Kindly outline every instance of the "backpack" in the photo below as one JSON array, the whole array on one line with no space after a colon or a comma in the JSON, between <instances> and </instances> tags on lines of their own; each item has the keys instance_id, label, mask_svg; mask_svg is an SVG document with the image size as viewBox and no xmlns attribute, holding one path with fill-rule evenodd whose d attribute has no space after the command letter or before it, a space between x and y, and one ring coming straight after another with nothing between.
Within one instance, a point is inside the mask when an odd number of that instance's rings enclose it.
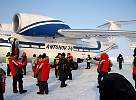
<instances>
[{"instance_id":1,"label":"backpack","mask_svg":"<svg viewBox=\"0 0 136 100\"><path fill-rule=\"evenodd\" d=\"M58 65L60 60L59 59L55 59L55 65Z\"/></svg>"},{"instance_id":2,"label":"backpack","mask_svg":"<svg viewBox=\"0 0 136 100\"><path fill-rule=\"evenodd\" d=\"M136 92L133 86L132 85L124 76L117 73L111 73L109 74L103 78L102 82L101 82L99 90L100 94L100 100L136 100Z\"/></svg>"}]
</instances>

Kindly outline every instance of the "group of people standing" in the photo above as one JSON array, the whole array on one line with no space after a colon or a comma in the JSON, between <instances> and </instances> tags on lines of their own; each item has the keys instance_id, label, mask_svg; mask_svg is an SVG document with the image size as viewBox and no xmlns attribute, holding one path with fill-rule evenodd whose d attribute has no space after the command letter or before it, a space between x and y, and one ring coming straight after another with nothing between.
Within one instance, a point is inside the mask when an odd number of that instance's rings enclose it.
<instances>
[{"instance_id":1,"label":"group of people standing","mask_svg":"<svg viewBox=\"0 0 136 100\"><path fill-rule=\"evenodd\" d=\"M21 61L22 61L21 63L20 60L19 60L17 55L13 55L15 56L11 56L9 59L9 64L11 72L13 79L13 93L17 93L20 92L20 94L27 92L27 90L24 90L23 87L23 79L22 81L23 75L23 70L27 63L28 62L23 62L23 61L23 57ZM17 85L17 81L19 85L18 86L19 90L18 92Z\"/></svg>"},{"instance_id":2,"label":"group of people standing","mask_svg":"<svg viewBox=\"0 0 136 100\"><path fill-rule=\"evenodd\" d=\"M37 86L39 86L39 92L36 93L39 94L43 94L41 95L46 94L48 94L48 81L50 72L51 64L49 62L49 58L44 52L43 54L38 56L37 58L35 53L33 56L32 61L32 69L34 74L34 78L37 78Z\"/></svg>"},{"instance_id":3,"label":"group of people standing","mask_svg":"<svg viewBox=\"0 0 136 100\"><path fill-rule=\"evenodd\" d=\"M18 54L15 53L14 55L8 52L6 56L7 70L7 76L10 76L10 71L13 78L13 93L18 93L18 92L21 94L27 92L27 90L24 90L23 87L23 82L22 77L23 79L23 74L26 75L27 57L25 52L22 53L21 60L18 55ZM34 75L35 78L37 78L37 84L39 87L39 92L36 93L39 94L48 94L49 90L48 89L48 82L51 66L51 65L49 62L49 58L44 52L43 54L36 57L36 54L33 55L32 64L32 68ZM64 82L68 79L72 80L72 72L73 60L73 56L69 53L67 53L67 58L65 53L58 53L54 60L55 74L56 78L61 81L60 87L65 87L68 85ZM102 53L99 60L98 65L97 72L98 70L98 88L101 88L101 84L103 77L105 77L111 69L112 65L111 59L110 61L108 54L104 53ZM5 87L4 82L5 84L6 75L5 71L0 68L0 100L4 100L3 95L3 94L5 91ZM136 87L136 47L134 50L133 71L133 78L135 81L135 89ZM120 53L119 56L117 58L117 62L119 62L119 69L122 69L122 64L124 61L123 57ZM87 58L86 57L87 64L87 68L85 69L90 69L90 63L92 62L93 58L89 57L91 56L89 54ZM17 88L17 81L19 85L19 87L18 85L19 91Z\"/></svg>"},{"instance_id":4,"label":"group of people standing","mask_svg":"<svg viewBox=\"0 0 136 100\"><path fill-rule=\"evenodd\" d=\"M72 74L71 70L72 72L73 60L73 56L69 53L67 53L67 58L66 56L65 58L66 54L64 53L60 54L62 53L57 53L59 54L55 57L54 61L55 73L56 78L58 78L61 82L61 83L60 87L65 87L68 85L64 83L66 82L65 81L68 79L72 80Z\"/></svg>"},{"instance_id":5,"label":"group of people standing","mask_svg":"<svg viewBox=\"0 0 136 100\"><path fill-rule=\"evenodd\" d=\"M49 60L48 55L47 57L45 53L41 54L43 55L39 55L37 59L35 59L36 55L33 55L34 58L32 62L32 69L34 73L34 77L36 77L38 82L37 84L39 87L39 92L36 93L39 94L43 94L41 95L46 94L48 94L48 82L49 76L51 65L49 62Z\"/></svg>"},{"instance_id":6,"label":"group of people standing","mask_svg":"<svg viewBox=\"0 0 136 100\"><path fill-rule=\"evenodd\" d=\"M27 90L24 90L23 87L23 82L22 77L23 79L23 72L25 76L26 74L26 69L27 61L27 57L25 52L23 52L21 58L19 58L18 52L16 48L14 54L12 52L11 55L9 51L6 56L7 70L7 76L11 76L12 75L13 81L12 88L13 86L13 93L17 93L19 92L21 94L27 92ZM4 100L3 95L3 94L5 91L5 84L6 74L4 70L0 69L0 100ZM17 82L18 84L19 91L17 88ZM11 72L11 75L10 74Z\"/></svg>"},{"instance_id":7,"label":"group of people standing","mask_svg":"<svg viewBox=\"0 0 136 100\"><path fill-rule=\"evenodd\" d=\"M37 58L35 53L33 56L32 63L32 68L34 75L35 78L37 78L37 84L39 87L39 92L36 93L39 94L43 94L41 95L45 94L43 93L48 94L48 81L50 72L51 64L49 62L49 57L44 53L43 55L39 55ZM65 53L57 53L59 54L55 57L54 61L55 73L56 78L58 78L61 82L60 88L61 87L65 87L68 85L64 82L68 79L72 80L72 75L71 70L72 72L72 66L73 58L70 53L67 53L67 57L64 56L66 56Z\"/></svg>"},{"instance_id":8,"label":"group of people standing","mask_svg":"<svg viewBox=\"0 0 136 100\"><path fill-rule=\"evenodd\" d=\"M21 58L18 58L18 54L17 57L19 61L19 62L24 63L23 69L22 70L24 71L21 71L25 74L23 75L26 75L26 72L27 60L26 52L22 52L22 54ZM7 69L7 76L12 76L10 74L11 70L9 64L9 60L14 57L13 56L9 51L6 55L6 59Z\"/></svg>"}]
</instances>

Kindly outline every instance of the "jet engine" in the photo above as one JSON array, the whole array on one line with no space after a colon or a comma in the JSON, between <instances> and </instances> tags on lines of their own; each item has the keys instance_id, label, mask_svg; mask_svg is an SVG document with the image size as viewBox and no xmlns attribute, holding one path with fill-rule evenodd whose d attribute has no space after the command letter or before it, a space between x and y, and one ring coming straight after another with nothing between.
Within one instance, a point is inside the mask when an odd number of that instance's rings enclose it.
<instances>
[{"instance_id":1,"label":"jet engine","mask_svg":"<svg viewBox=\"0 0 136 100\"><path fill-rule=\"evenodd\" d=\"M54 37L61 34L58 33L59 28L60 29L70 29L70 27L63 22L59 20L45 16L43 16L35 15L31 14L18 13L14 15L13 18L13 28L14 32L21 35L32 36L41 36Z\"/></svg>"}]
</instances>

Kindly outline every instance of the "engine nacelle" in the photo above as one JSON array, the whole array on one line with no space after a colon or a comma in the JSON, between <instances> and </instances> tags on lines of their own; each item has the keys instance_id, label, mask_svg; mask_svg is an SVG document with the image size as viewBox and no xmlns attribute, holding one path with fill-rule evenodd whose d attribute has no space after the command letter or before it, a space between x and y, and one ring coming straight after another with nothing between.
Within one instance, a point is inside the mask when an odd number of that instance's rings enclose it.
<instances>
[{"instance_id":1,"label":"engine nacelle","mask_svg":"<svg viewBox=\"0 0 136 100\"><path fill-rule=\"evenodd\" d=\"M43 36L47 37L45 36L53 37L59 35L58 30L61 29L70 29L70 27L63 22L59 20L45 16L43 16L35 15L31 14L18 13L14 15L13 18L13 29L15 33L28 36Z\"/></svg>"}]
</instances>

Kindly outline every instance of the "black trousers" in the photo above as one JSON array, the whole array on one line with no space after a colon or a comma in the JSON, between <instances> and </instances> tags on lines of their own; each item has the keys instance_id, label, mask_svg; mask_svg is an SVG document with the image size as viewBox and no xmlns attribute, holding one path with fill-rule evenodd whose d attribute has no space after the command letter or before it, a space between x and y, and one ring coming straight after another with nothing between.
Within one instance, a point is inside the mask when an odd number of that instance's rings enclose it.
<instances>
[{"instance_id":1,"label":"black trousers","mask_svg":"<svg viewBox=\"0 0 136 100\"><path fill-rule=\"evenodd\" d=\"M61 80L61 86L59 87L65 87L66 86L65 81L64 79L62 82Z\"/></svg>"},{"instance_id":2,"label":"black trousers","mask_svg":"<svg viewBox=\"0 0 136 100\"><path fill-rule=\"evenodd\" d=\"M23 70L25 76L26 74L26 66L27 65L23 66Z\"/></svg>"},{"instance_id":3,"label":"black trousers","mask_svg":"<svg viewBox=\"0 0 136 100\"><path fill-rule=\"evenodd\" d=\"M48 85L47 81L38 81L39 88L39 92L45 94L43 93L48 94Z\"/></svg>"},{"instance_id":4,"label":"black trousers","mask_svg":"<svg viewBox=\"0 0 136 100\"><path fill-rule=\"evenodd\" d=\"M122 62L119 62L119 68L121 71L122 67Z\"/></svg>"},{"instance_id":5,"label":"black trousers","mask_svg":"<svg viewBox=\"0 0 136 100\"><path fill-rule=\"evenodd\" d=\"M100 87L102 79L102 78L107 75L109 74L105 72L99 72L98 77L98 83Z\"/></svg>"},{"instance_id":6,"label":"black trousers","mask_svg":"<svg viewBox=\"0 0 136 100\"><path fill-rule=\"evenodd\" d=\"M17 81L18 83L19 91L20 93L23 89L23 79L22 81L23 75L21 74L18 75L13 77L13 92L16 91L17 91Z\"/></svg>"},{"instance_id":7,"label":"black trousers","mask_svg":"<svg viewBox=\"0 0 136 100\"><path fill-rule=\"evenodd\" d=\"M60 74L61 87L65 87L66 86L65 82L67 79L67 71L66 70L62 70Z\"/></svg>"},{"instance_id":8,"label":"black trousers","mask_svg":"<svg viewBox=\"0 0 136 100\"><path fill-rule=\"evenodd\" d=\"M10 67L8 63L7 66L7 76L10 76Z\"/></svg>"},{"instance_id":9,"label":"black trousers","mask_svg":"<svg viewBox=\"0 0 136 100\"><path fill-rule=\"evenodd\" d=\"M136 88L136 75L134 73L133 75L133 79L135 82L135 90Z\"/></svg>"},{"instance_id":10,"label":"black trousers","mask_svg":"<svg viewBox=\"0 0 136 100\"><path fill-rule=\"evenodd\" d=\"M90 69L90 62L87 62L87 69Z\"/></svg>"},{"instance_id":11,"label":"black trousers","mask_svg":"<svg viewBox=\"0 0 136 100\"><path fill-rule=\"evenodd\" d=\"M67 78L71 80L72 80L72 74L71 70L68 70L67 74Z\"/></svg>"},{"instance_id":12,"label":"black trousers","mask_svg":"<svg viewBox=\"0 0 136 100\"><path fill-rule=\"evenodd\" d=\"M2 92L0 92L0 100L4 100L4 97Z\"/></svg>"},{"instance_id":13,"label":"black trousers","mask_svg":"<svg viewBox=\"0 0 136 100\"><path fill-rule=\"evenodd\" d=\"M58 69L58 65L56 65L55 68L55 74L56 78L58 78L58 74L59 70Z\"/></svg>"}]
</instances>

